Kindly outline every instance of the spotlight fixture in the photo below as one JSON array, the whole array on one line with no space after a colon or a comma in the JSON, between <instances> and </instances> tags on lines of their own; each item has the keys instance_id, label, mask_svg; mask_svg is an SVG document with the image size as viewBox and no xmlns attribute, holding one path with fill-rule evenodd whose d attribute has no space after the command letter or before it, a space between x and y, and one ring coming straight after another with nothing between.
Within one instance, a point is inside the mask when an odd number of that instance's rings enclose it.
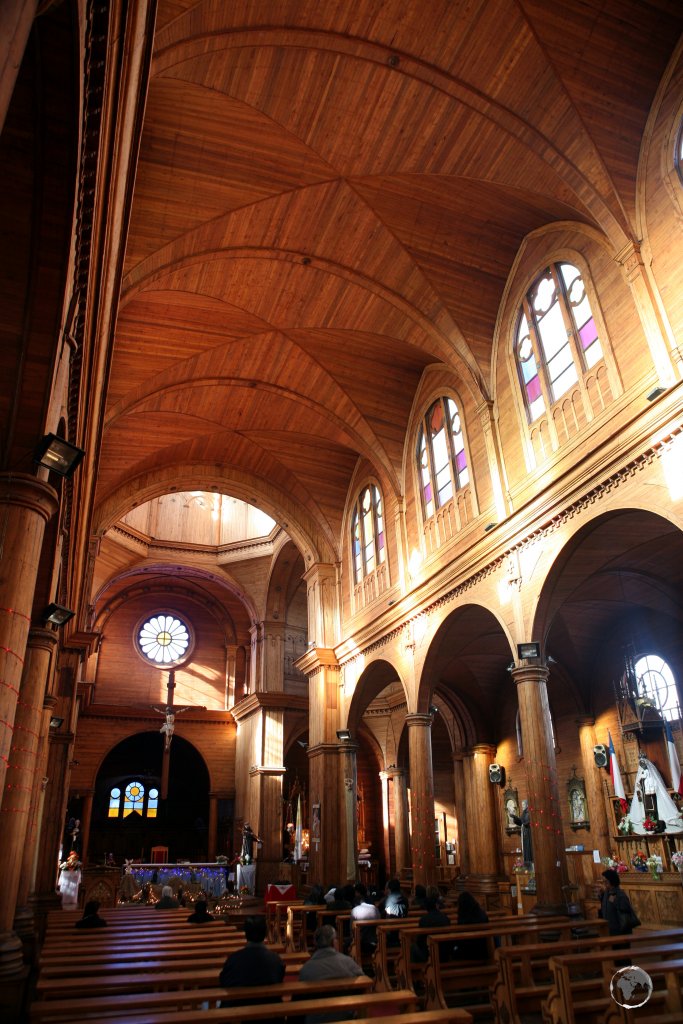
<instances>
[{"instance_id":1,"label":"spotlight fixture","mask_svg":"<svg viewBox=\"0 0 683 1024\"><path fill-rule=\"evenodd\" d=\"M57 730L63 725L64 719L53 715L50 719L49 728L53 730Z\"/></svg>"},{"instance_id":2,"label":"spotlight fixture","mask_svg":"<svg viewBox=\"0 0 683 1024\"><path fill-rule=\"evenodd\" d=\"M541 646L539 642L528 642L526 643L518 644L517 647L518 658L521 660L540 658L541 650Z\"/></svg>"},{"instance_id":3,"label":"spotlight fixture","mask_svg":"<svg viewBox=\"0 0 683 1024\"><path fill-rule=\"evenodd\" d=\"M296 740L297 744L303 749L306 750L308 747L308 742L307 742L303 740Z\"/></svg>"},{"instance_id":4,"label":"spotlight fixture","mask_svg":"<svg viewBox=\"0 0 683 1024\"><path fill-rule=\"evenodd\" d=\"M84 450L70 443L54 434L50 433L45 436L36 449L34 459L36 463L45 467L63 477L69 477L77 467L85 454Z\"/></svg>"},{"instance_id":5,"label":"spotlight fixture","mask_svg":"<svg viewBox=\"0 0 683 1024\"><path fill-rule=\"evenodd\" d=\"M658 385L649 393L646 396L647 401L651 402L655 400L663 394L669 389L660 385Z\"/></svg>"},{"instance_id":6,"label":"spotlight fixture","mask_svg":"<svg viewBox=\"0 0 683 1024\"><path fill-rule=\"evenodd\" d=\"M488 532L493 529L498 525L496 522L489 522L484 528L485 532Z\"/></svg>"},{"instance_id":7,"label":"spotlight fixture","mask_svg":"<svg viewBox=\"0 0 683 1024\"><path fill-rule=\"evenodd\" d=\"M44 621L52 623L58 626L62 626L75 616L75 612L65 607L53 602L47 606L44 612Z\"/></svg>"},{"instance_id":8,"label":"spotlight fixture","mask_svg":"<svg viewBox=\"0 0 683 1024\"><path fill-rule=\"evenodd\" d=\"M349 742L351 739L351 734L350 730L346 729L336 730L337 739L341 742Z\"/></svg>"},{"instance_id":9,"label":"spotlight fixture","mask_svg":"<svg viewBox=\"0 0 683 1024\"><path fill-rule=\"evenodd\" d=\"M432 717L436 715L439 711L439 709L436 705L432 704L429 707L429 713Z\"/></svg>"}]
</instances>

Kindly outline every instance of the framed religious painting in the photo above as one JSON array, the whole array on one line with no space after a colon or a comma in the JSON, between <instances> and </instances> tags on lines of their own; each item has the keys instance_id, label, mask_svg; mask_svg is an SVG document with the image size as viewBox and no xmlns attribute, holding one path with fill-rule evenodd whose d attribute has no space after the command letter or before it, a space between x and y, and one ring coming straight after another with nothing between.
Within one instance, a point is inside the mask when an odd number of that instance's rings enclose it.
<instances>
[{"instance_id":1,"label":"framed religious painting","mask_svg":"<svg viewBox=\"0 0 683 1024\"><path fill-rule=\"evenodd\" d=\"M520 815L518 792L515 788L509 786L505 790L503 796L504 804L505 826L505 832L509 835L516 833L520 833L520 825L515 822L515 818L519 819Z\"/></svg>"}]
</instances>

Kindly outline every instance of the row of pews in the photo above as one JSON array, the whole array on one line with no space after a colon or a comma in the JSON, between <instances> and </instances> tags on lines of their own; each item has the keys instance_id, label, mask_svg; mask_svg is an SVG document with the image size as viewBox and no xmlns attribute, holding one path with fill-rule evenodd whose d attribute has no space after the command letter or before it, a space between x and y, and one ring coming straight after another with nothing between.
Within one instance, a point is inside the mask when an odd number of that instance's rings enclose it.
<instances>
[{"instance_id":1,"label":"row of pews","mask_svg":"<svg viewBox=\"0 0 683 1024\"><path fill-rule=\"evenodd\" d=\"M658 930L640 928L630 937L608 936L605 921L579 921L561 917L518 916L492 912L489 925L456 926L456 908L446 908L454 927L437 932L419 929L417 921L424 911L412 909L405 919L351 922L350 913L331 912L325 907L306 906L300 902L269 908L272 939L283 941L291 953L304 948L310 939L311 917L316 924L336 922L339 949L346 949L375 980L375 992L411 991L420 997L420 1005L430 1011L455 1006L467 1009L476 1021L495 1021L501 1024L525 1024L530 1020L543 1020L544 1024L614 1024L624 1021L641 1024L683 1024L683 927ZM653 980L653 992L646 1005L636 1011L619 1006L610 993L610 984L618 968L630 963L642 967ZM444 950L484 936L488 954L484 960L473 962L444 957ZM410 956L415 942L421 934L427 938L428 962L414 964ZM371 950L362 938L366 929L373 932L377 943Z\"/></svg>"},{"instance_id":2,"label":"row of pews","mask_svg":"<svg viewBox=\"0 0 683 1024\"><path fill-rule=\"evenodd\" d=\"M287 965L283 984L257 990L264 1003L220 1008L220 1000L255 999L255 988L224 989L216 984L226 955L244 946L243 930L221 919L198 926L187 923L185 910L158 911L140 907L116 907L103 912L109 927L101 929L75 929L78 912L60 911L51 914L40 956L35 995L29 1010L30 1024L182 1024L220 1022L303 1022L307 1015L337 1012L355 1015L355 1020L386 1024L399 1016L403 1024L471 1024L473 1018L465 1009L441 1007L426 1011L421 1008L418 994L411 990L374 991L374 979L368 976L317 982L298 982L298 971L310 954L307 949L292 949L271 936L269 946L277 951Z\"/></svg>"}]
</instances>

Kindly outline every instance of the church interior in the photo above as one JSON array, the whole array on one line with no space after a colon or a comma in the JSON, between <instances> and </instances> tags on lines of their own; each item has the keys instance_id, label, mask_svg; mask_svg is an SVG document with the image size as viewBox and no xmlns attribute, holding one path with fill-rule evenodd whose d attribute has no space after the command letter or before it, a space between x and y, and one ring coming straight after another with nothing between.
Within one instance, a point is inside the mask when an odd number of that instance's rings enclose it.
<instances>
[{"instance_id":1,"label":"church interior","mask_svg":"<svg viewBox=\"0 0 683 1024\"><path fill-rule=\"evenodd\" d=\"M677 0L381 0L323 3L301 0L6 0L0 12L0 747L1 808L0 967L6 1009L22 998L49 914L61 905L59 869L73 849L81 869L79 898L115 905L124 862L255 866L248 887L260 898L273 883L307 887L361 881L380 890L388 879L472 892L486 906L597 914L596 884L608 859L630 868L623 882L642 920L664 927L683 923L683 781L683 11ZM251 865L239 864L246 822L257 836ZM640 849L659 866L641 874L630 867Z\"/></svg>"}]
</instances>

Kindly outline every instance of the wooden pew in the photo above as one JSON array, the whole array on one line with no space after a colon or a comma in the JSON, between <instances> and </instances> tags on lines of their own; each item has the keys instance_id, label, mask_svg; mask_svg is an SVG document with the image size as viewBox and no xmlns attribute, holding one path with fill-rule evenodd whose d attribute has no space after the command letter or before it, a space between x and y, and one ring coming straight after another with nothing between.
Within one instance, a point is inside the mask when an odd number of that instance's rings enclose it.
<instances>
[{"instance_id":1,"label":"wooden pew","mask_svg":"<svg viewBox=\"0 0 683 1024\"><path fill-rule=\"evenodd\" d=\"M306 951L309 947L309 928L306 916L310 913L315 917L316 913L328 909L326 904L294 904L290 903L287 908L287 918L285 944L287 950L292 952L297 951Z\"/></svg>"},{"instance_id":2,"label":"wooden pew","mask_svg":"<svg viewBox=\"0 0 683 1024\"><path fill-rule=\"evenodd\" d=\"M129 965L122 971L111 970L99 965L96 972L86 974L88 991L117 994L174 989L179 990L215 986L226 955L222 955L202 961L168 961L149 970L147 963L133 967ZM36 983L36 992L41 999L70 998L83 993L84 980L76 964L70 969L62 966L58 972L50 973L41 972ZM307 953L280 953L286 969L285 977L296 978L301 967L310 958Z\"/></svg>"},{"instance_id":3,"label":"wooden pew","mask_svg":"<svg viewBox=\"0 0 683 1024\"><path fill-rule=\"evenodd\" d=\"M602 1024L606 1015L615 1003L609 993L609 980L625 960L633 961L648 972L648 961L655 965L663 961L680 959L683 955L683 941L679 939L671 942L658 943L652 935L654 942L638 944L634 951L592 950L587 953L572 954L551 957L550 962L552 981L550 992L543 1005L543 1019L550 1024L586 1024L590 1021L598 1021ZM600 994L584 997L581 983L592 978L600 982Z\"/></svg>"},{"instance_id":4,"label":"wooden pew","mask_svg":"<svg viewBox=\"0 0 683 1024\"><path fill-rule=\"evenodd\" d=\"M235 1006L205 1010L198 1009L134 1013L127 1017L107 1016L100 1018L99 1024L155 1024L233 1024L272 1019L279 1022L285 1006L288 1020L304 1017L309 1014L319 1014L332 1011L347 1011L371 1015L375 1022L374 1011L384 1012L385 1018L392 1019L401 1014L415 1008L417 1001L413 993L400 991L393 993L359 993L335 998L333 1007L329 996L287 1001L286 1005L281 1001L244 1006Z\"/></svg>"},{"instance_id":5,"label":"wooden pew","mask_svg":"<svg viewBox=\"0 0 683 1024\"><path fill-rule=\"evenodd\" d=\"M446 1008L450 1000L458 999L460 1005L465 1005L474 1016L491 1013L490 987L494 984L497 973L497 965L494 959L496 945L545 941L570 940L578 925L578 921L565 917L536 917L532 920L502 919L475 927L463 926L455 929L432 932L427 939L429 958L424 975L425 987L425 1009ZM475 961L451 960L443 962L441 951L441 944L456 945L473 939L486 941L487 955L484 959Z\"/></svg>"},{"instance_id":6,"label":"wooden pew","mask_svg":"<svg viewBox=\"0 0 683 1024\"><path fill-rule=\"evenodd\" d=\"M514 1024L523 1024L523 1018L531 1014L540 1016L543 1004L550 992L552 978L549 962L551 956L597 950L630 948L634 950L633 956L637 959L637 947L648 943L672 941L683 937L683 929L671 929L664 932L650 932L644 929L630 936L589 935L573 939L569 942L531 944L501 947L495 951L498 972L491 991L491 998L498 1020L504 1020ZM586 979L584 985L576 981L576 991L584 995L596 988L596 979ZM601 924L593 921L591 925Z\"/></svg>"},{"instance_id":7,"label":"wooden pew","mask_svg":"<svg viewBox=\"0 0 683 1024\"><path fill-rule=\"evenodd\" d=\"M204 1002L213 1007L223 998L238 999L254 998L254 988L243 987L227 989L216 986L191 990L131 993L114 996L82 996L69 999L45 1000L35 1002L30 1009L31 1024L53 1024L71 1019L77 1021L92 1019L98 1021L103 1017L117 1015L125 1016L150 1010L186 1009L200 1007ZM260 994L284 999L303 998L333 994L353 994L357 992L370 992L374 982L367 976L306 982L291 979L280 984L264 986L259 989Z\"/></svg>"},{"instance_id":8,"label":"wooden pew","mask_svg":"<svg viewBox=\"0 0 683 1024\"><path fill-rule=\"evenodd\" d=\"M265 905L265 909L268 932L268 940L271 942L285 942L287 910L288 906L302 905L304 900L298 899L271 901Z\"/></svg>"},{"instance_id":9,"label":"wooden pew","mask_svg":"<svg viewBox=\"0 0 683 1024\"><path fill-rule=\"evenodd\" d=\"M419 913L411 914L407 917L395 919L394 933L398 933L398 944L390 945L391 928L377 929L377 943L373 959L373 964L375 980L375 991L390 991L396 988L405 987L415 990L413 984L405 983L398 983L399 965L403 957L402 946L402 937L405 932L411 932L415 937L429 934L436 929L432 928L420 930L417 923L426 912L420 909ZM443 911L450 919L452 927L457 927L457 907L451 906Z\"/></svg>"},{"instance_id":10,"label":"wooden pew","mask_svg":"<svg viewBox=\"0 0 683 1024\"><path fill-rule=\"evenodd\" d=\"M653 991L650 1000L638 1011L614 1004L607 1012L604 1024L631 1024L637 1011L638 1024L679 1024L683 1019L683 958L652 962L648 961L644 968L650 976L653 984ZM609 986L610 978L605 981Z\"/></svg>"}]
</instances>

